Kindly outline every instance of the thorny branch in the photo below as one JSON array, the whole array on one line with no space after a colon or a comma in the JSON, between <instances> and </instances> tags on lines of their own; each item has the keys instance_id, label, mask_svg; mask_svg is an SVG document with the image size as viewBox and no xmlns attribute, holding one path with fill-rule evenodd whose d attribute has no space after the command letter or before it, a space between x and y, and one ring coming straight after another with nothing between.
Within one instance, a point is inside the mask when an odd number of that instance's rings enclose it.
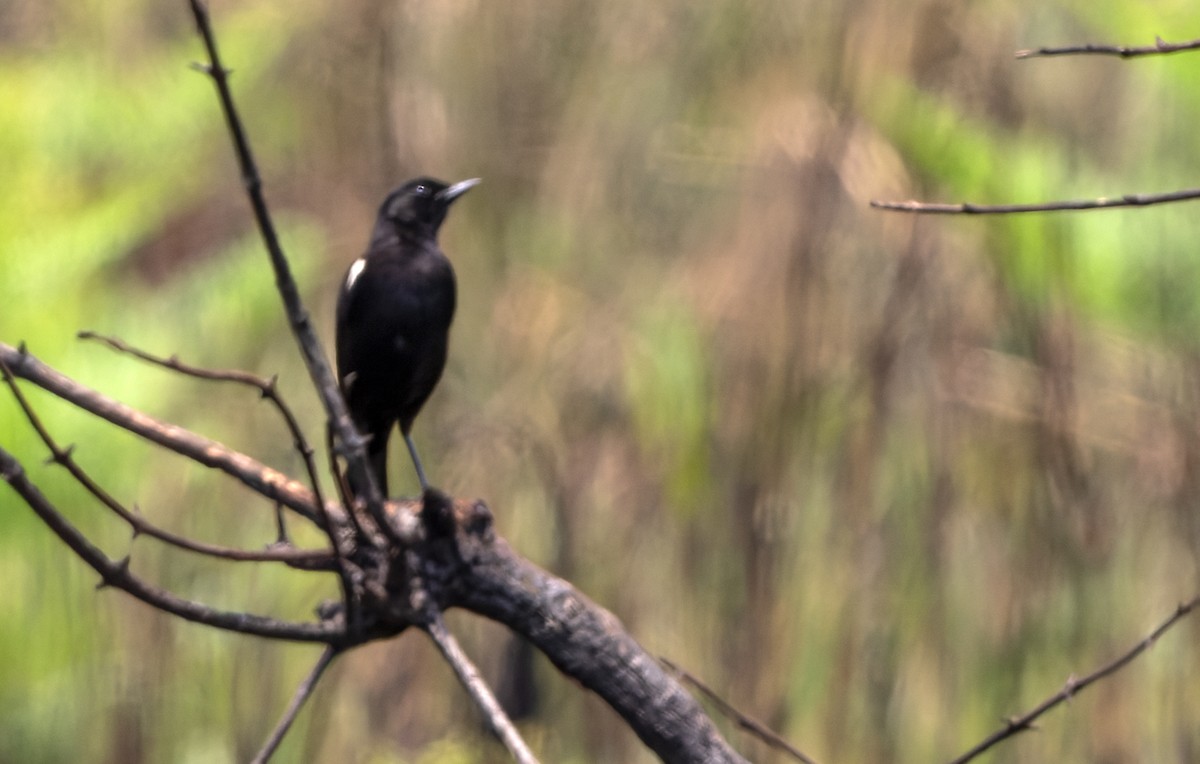
<instances>
[{"instance_id":1,"label":"thorny branch","mask_svg":"<svg viewBox=\"0 0 1200 764\"><path fill-rule=\"evenodd\" d=\"M891 211L930 214L965 214L970 215L993 214L1007 214L1060 211L1075 211L1124 207L1140 207L1191 200L1200 198L1200 189L1186 189L1160 194L1129 194L1118 197L1104 197L1093 199L1054 201L1041 203L984 205L972 203L934 203L914 201L887 201L873 200L869 203L873 208Z\"/></svg>"},{"instance_id":2,"label":"thorny branch","mask_svg":"<svg viewBox=\"0 0 1200 764\"><path fill-rule=\"evenodd\" d=\"M281 416L293 439L294 446L304 462L317 503L319 508L325 505L314 461L315 452L305 437L294 413L278 392L277 377L268 379L240 370L216 370L206 369L182 362L177 356L163 358L134 347L119 338L103 335L90 331L80 331L77 337L86 340L95 340L119 352L127 354L152 364L196 378L214 381L227 381L252 387L259 391L261 397L270 402Z\"/></svg>"},{"instance_id":3,"label":"thorny branch","mask_svg":"<svg viewBox=\"0 0 1200 764\"><path fill-rule=\"evenodd\" d=\"M260 551L235 549L201 542L161 529L134 511L130 510L92 479L74 458L74 447L61 448L55 441L24 395L4 360L0 356L0 374L9 387L20 408L31 425L51 453L51 461L62 466L94 497L116 514L133 529L134 535L143 534L180 548L213 557L234 561L285 562L302 569L317 566L327 569L332 559L330 553L318 550L306 550L290 548L276 548Z\"/></svg>"},{"instance_id":4,"label":"thorny branch","mask_svg":"<svg viewBox=\"0 0 1200 764\"><path fill-rule=\"evenodd\" d=\"M390 526L384 517L383 498L369 468L365 452L365 441L356 431L334 375L303 305L287 259L283 252L264 196L262 180L234 102L228 79L229 72L222 65L207 9L202 0L188 0L209 61L199 68L210 76L216 88L238 161L245 189L276 276L276 283L284 304L286 314L312 380L329 418L330 425L341 444L347 467L356 484L365 487L364 497L368 514L383 533L390 534ZM389 536L396 543L401 539Z\"/></svg>"},{"instance_id":5,"label":"thorny branch","mask_svg":"<svg viewBox=\"0 0 1200 764\"><path fill-rule=\"evenodd\" d=\"M1137 47L1127 46L1090 44L1059 47L1045 47L1017 51L1015 57L1019 59L1073 55L1106 55L1127 58L1166 54L1200 49L1200 40L1194 40L1181 43L1169 43L1157 37L1154 45Z\"/></svg>"},{"instance_id":6,"label":"thorny branch","mask_svg":"<svg viewBox=\"0 0 1200 764\"><path fill-rule=\"evenodd\" d=\"M1118 671L1148 649L1169 629L1200 605L1200 595L1187 602L1179 605L1173 614L1156 628L1146 637L1116 659L1080 679L1069 678L1062 689L1042 702L1029 712L1006 720L1005 725L949 764L964 764L1003 740L1024 731L1034 729L1034 722L1046 712L1077 695L1092 684Z\"/></svg>"},{"instance_id":7,"label":"thorny branch","mask_svg":"<svg viewBox=\"0 0 1200 764\"><path fill-rule=\"evenodd\" d=\"M289 477L221 444L177 426L164 422L86 387L43 363L30 353L0 342L0 359L13 374L92 414L204 466L218 470L242 482L250 489L274 502L278 502L323 529L323 516L310 489ZM326 511L342 515L334 505L327 505Z\"/></svg>"},{"instance_id":8,"label":"thorny branch","mask_svg":"<svg viewBox=\"0 0 1200 764\"><path fill-rule=\"evenodd\" d=\"M873 208L891 211L926 214L962 214L971 215L994 214L1015 214L1041 212L1074 211L1128 207L1140 207L1200 199L1200 189L1194 188L1155 194L1124 194L1120 196L1021 204L936 203L911 200L905 201L872 200L870 204ZM1017 51L1015 55L1017 59L1072 55L1108 55L1128 58L1200 49L1200 40L1177 43L1168 43L1158 37L1154 46L1135 47L1091 44L1060 47L1047 47Z\"/></svg>"},{"instance_id":9,"label":"thorny branch","mask_svg":"<svg viewBox=\"0 0 1200 764\"><path fill-rule=\"evenodd\" d=\"M333 618L318 623L296 623L250 614L217 610L150 585L130 572L128 558L116 562L109 558L63 517L30 480L20 462L0 446L0 475L56 535L79 557L101 575L102 585L120 589L158 609L185 619L222 629L281 640L337 643L345 632Z\"/></svg>"}]
</instances>

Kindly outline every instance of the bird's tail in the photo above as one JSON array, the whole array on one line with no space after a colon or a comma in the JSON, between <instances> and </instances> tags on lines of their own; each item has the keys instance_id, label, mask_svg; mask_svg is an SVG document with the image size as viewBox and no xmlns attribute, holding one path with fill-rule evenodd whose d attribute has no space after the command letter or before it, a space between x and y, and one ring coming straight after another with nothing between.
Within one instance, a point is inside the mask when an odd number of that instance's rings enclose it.
<instances>
[{"instance_id":1,"label":"bird's tail","mask_svg":"<svg viewBox=\"0 0 1200 764\"><path fill-rule=\"evenodd\" d=\"M386 499L388 495L387 460L388 431L373 433L371 438L367 445L368 459L378 488L382 497Z\"/></svg>"}]
</instances>

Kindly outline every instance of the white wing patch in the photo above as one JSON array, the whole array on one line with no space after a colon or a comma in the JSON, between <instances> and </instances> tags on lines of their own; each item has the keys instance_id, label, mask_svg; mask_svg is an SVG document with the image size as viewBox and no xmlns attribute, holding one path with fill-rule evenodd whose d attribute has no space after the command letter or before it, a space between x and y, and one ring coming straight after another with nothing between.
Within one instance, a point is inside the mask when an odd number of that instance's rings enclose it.
<instances>
[{"instance_id":1,"label":"white wing patch","mask_svg":"<svg viewBox=\"0 0 1200 764\"><path fill-rule=\"evenodd\" d=\"M345 285L345 291L348 292L352 289L354 284L366 267L366 258L358 258L350 267Z\"/></svg>"}]
</instances>

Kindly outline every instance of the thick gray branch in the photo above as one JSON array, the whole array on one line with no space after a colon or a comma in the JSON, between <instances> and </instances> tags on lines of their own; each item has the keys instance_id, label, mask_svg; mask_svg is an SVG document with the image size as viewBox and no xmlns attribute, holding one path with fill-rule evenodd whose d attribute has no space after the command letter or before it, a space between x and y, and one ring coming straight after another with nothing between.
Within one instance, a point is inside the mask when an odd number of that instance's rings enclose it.
<instances>
[{"instance_id":1,"label":"thick gray branch","mask_svg":"<svg viewBox=\"0 0 1200 764\"><path fill-rule=\"evenodd\" d=\"M513 552L507 543L493 533L490 510L480 502L455 502L453 535L431 539L419 553L426 560L425 581L446 606L459 606L507 625L541 650L559 669L599 695L622 716L644 743L666 762L744 762L726 742L698 703L661 665L628 634L616 616L587 598L569 583L546 572ZM431 493L426 494L425 513L430 514Z\"/></svg>"}]
</instances>

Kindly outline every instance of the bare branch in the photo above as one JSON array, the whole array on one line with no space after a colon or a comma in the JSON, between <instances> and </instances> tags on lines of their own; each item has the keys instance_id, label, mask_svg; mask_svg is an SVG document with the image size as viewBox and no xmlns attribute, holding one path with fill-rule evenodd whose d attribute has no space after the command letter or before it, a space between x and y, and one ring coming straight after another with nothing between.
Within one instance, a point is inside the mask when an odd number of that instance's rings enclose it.
<instances>
[{"instance_id":1,"label":"bare branch","mask_svg":"<svg viewBox=\"0 0 1200 764\"><path fill-rule=\"evenodd\" d=\"M1030 711L1020 716L1009 718L1002 727L965 753L953 760L950 764L964 764L1003 740L1020 733L1034 728L1034 722L1046 712L1077 694L1092 684L1118 671L1152 646L1160 636L1200 605L1200 595L1187 602L1180 604L1172 615L1128 651L1114 660L1081 679L1069 678L1061 690L1048 698Z\"/></svg>"},{"instance_id":2,"label":"bare branch","mask_svg":"<svg viewBox=\"0 0 1200 764\"><path fill-rule=\"evenodd\" d=\"M1090 44L1059 47L1045 47L1034 49L1019 50L1015 54L1016 59L1073 55L1104 55L1128 58L1165 54L1200 49L1200 39L1181 43L1169 43L1157 37L1154 45L1138 47Z\"/></svg>"},{"instance_id":3,"label":"bare branch","mask_svg":"<svg viewBox=\"0 0 1200 764\"><path fill-rule=\"evenodd\" d=\"M279 722L261 749L252 761L252 764L265 764L275 752L306 701L311 696L319 679L338 654L334 647L328 645L307 677L302 681Z\"/></svg>"},{"instance_id":4,"label":"bare branch","mask_svg":"<svg viewBox=\"0 0 1200 764\"><path fill-rule=\"evenodd\" d=\"M266 498L281 503L322 528L326 512L335 511L328 505L325 513L318 511L313 494L307 487L285 475L221 444L174 425L163 422L82 385L41 362L22 348L16 349L0 341L0 362L7 366L15 376L25 379L59 397L116 425L208 467L217 469L235 478Z\"/></svg>"},{"instance_id":5,"label":"bare branch","mask_svg":"<svg viewBox=\"0 0 1200 764\"><path fill-rule=\"evenodd\" d=\"M806 755L764 724L744 714L727 702L698 678L661 655L659 661L669 670L694 687L714 704L722 714L736 722L740 727L772 747L785 752L793 758L805 764L818 764L815 760Z\"/></svg>"},{"instance_id":6,"label":"bare branch","mask_svg":"<svg viewBox=\"0 0 1200 764\"><path fill-rule=\"evenodd\" d=\"M126 507L91 478L74 459L74 447L61 448L53 438L24 395L6 364L0 358L0 375L8 385L27 419L51 453L51 461L62 466L91 494L128 524L136 534L143 534L189 551L231 561L270 561L294 564L303 569L330 568L333 561L330 551L277 548L262 551L237 549L201 542L161 529Z\"/></svg>"},{"instance_id":7,"label":"bare branch","mask_svg":"<svg viewBox=\"0 0 1200 764\"><path fill-rule=\"evenodd\" d=\"M175 356L163 358L134 347L118 338L99 334L91 331L80 331L76 337L86 340L96 340L119 352L131 355L143 361L199 379L232 382L255 388L263 399L267 400L276 408L292 436L294 446L303 460L318 507L323 507L325 503L314 462L314 450L307 441L297 419L277 390L277 376L267 379L242 370L211 370L184 363Z\"/></svg>"},{"instance_id":8,"label":"bare branch","mask_svg":"<svg viewBox=\"0 0 1200 764\"><path fill-rule=\"evenodd\" d=\"M230 631L283 640L340 644L346 636L342 626L335 620L312 623L289 622L247 613L217 610L150 585L132 574L129 569L128 560L113 561L81 534L46 498L28 478L22 466L16 458L0 446L0 475L74 553L100 574L103 584L120 589L159 610L199 623Z\"/></svg>"},{"instance_id":9,"label":"bare branch","mask_svg":"<svg viewBox=\"0 0 1200 764\"><path fill-rule=\"evenodd\" d=\"M493 731L509 751L513 758L521 764L537 764L537 759L529 749L480 674L446 626L440 611L432 608L425 629L472 698Z\"/></svg>"},{"instance_id":10,"label":"bare branch","mask_svg":"<svg viewBox=\"0 0 1200 764\"><path fill-rule=\"evenodd\" d=\"M1008 214L1061 211L1072 211L1126 207L1139 207L1191 200L1200 198L1200 189L1185 189L1161 194L1131 194L1118 197L1104 197L1093 199L1059 201L1031 204L982 205L973 203L950 204L913 201L889 201L871 200L870 206L877 209L892 211L927 214Z\"/></svg>"},{"instance_id":11,"label":"bare branch","mask_svg":"<svg viewBox=\"0 0 1200 764\"><path fill-rule=\"evenodd\" d=\"M362 497L366 502L368 512L382 531L394 541L399 541L385 517L383 499L367 462L364 438L357 433L335 377L300 298L298 289L277 236L262 189L262 181L228 83L228 73L222 64L204 0L189 0L198 31L204 43L209 62L203 69L211 78L216 88L238 160L244 186L276 276L276 281L290 325L312 380L343 450L348 469L357 485L366 487Z\"/></svg>"}]
</instances>

